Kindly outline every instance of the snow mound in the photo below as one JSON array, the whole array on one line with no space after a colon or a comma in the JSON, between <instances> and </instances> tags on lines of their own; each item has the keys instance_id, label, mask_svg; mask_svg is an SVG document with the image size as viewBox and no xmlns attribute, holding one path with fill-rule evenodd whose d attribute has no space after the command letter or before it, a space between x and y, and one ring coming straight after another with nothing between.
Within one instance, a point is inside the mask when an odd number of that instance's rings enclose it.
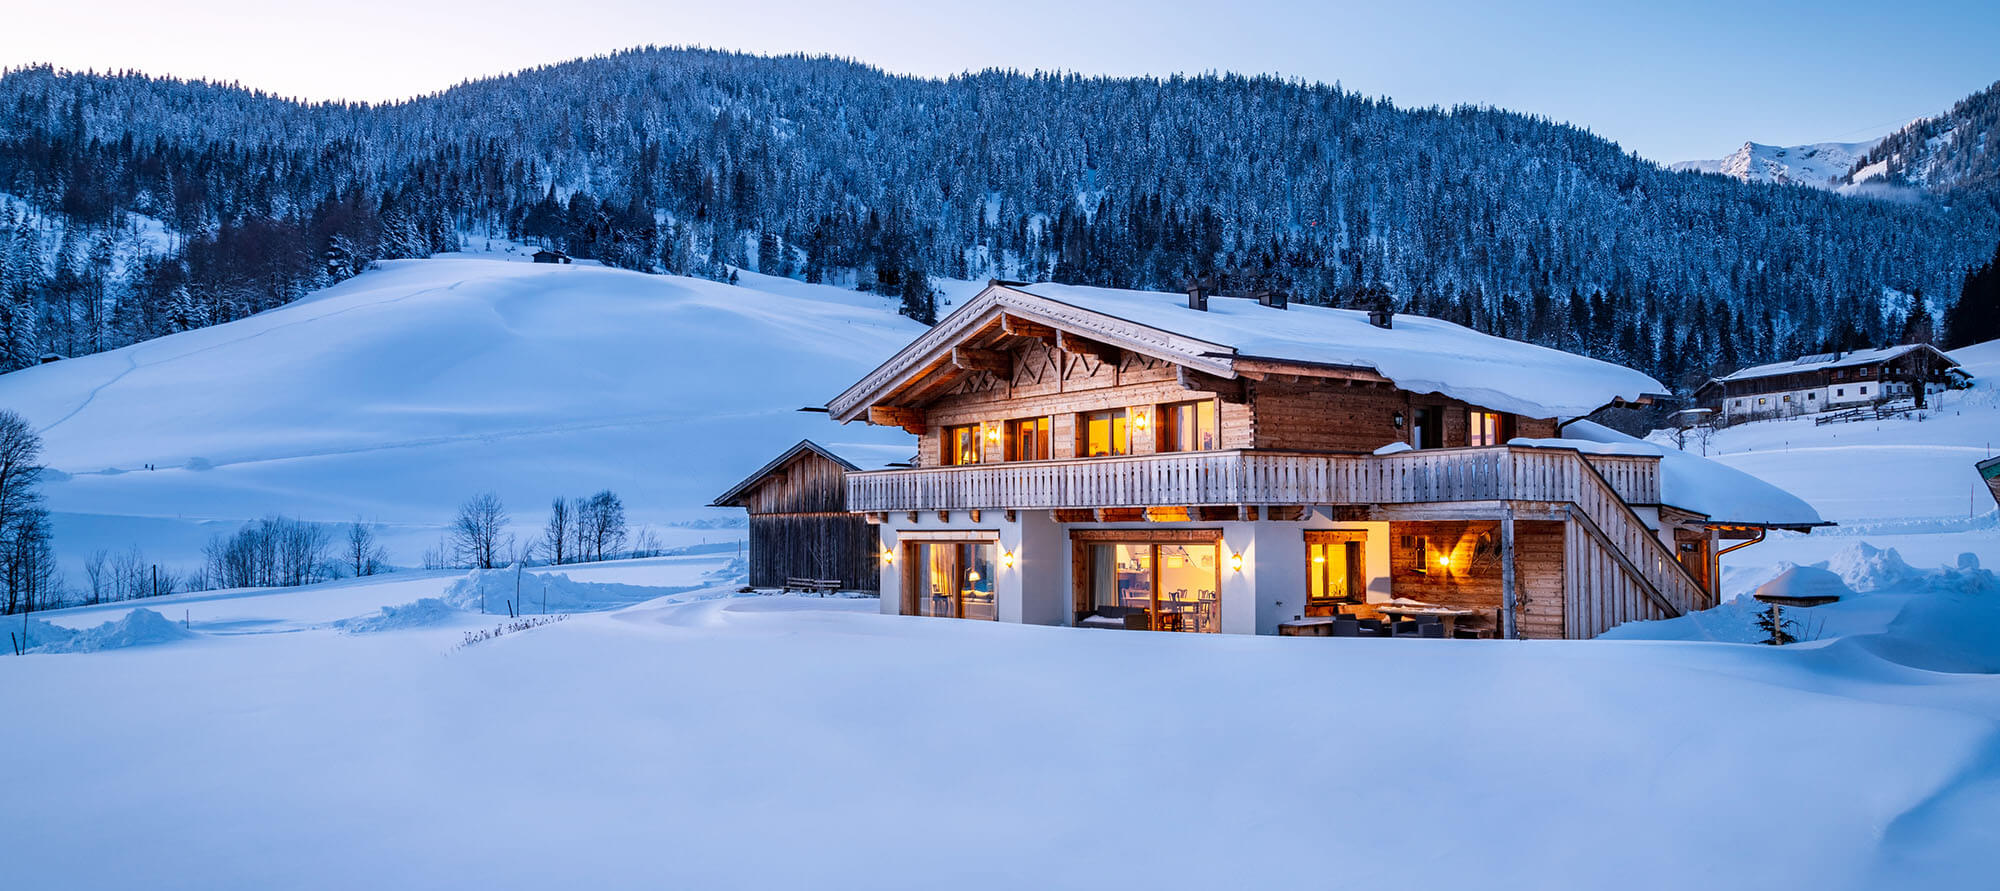
<instances>
[{"instance_id":1,"label":"snow mound","mask_svg":"<svg viewBox=\"0 0 2000 891\"><path fill-rule=\"evenodd\" d=\"M28 630L31 653L85 653L167 643L199 637L196 633L174 624L156 611L140 608L131 611L121 618L88 629L76 630L37 620L30 623Z\"/></svg>"},{"instance_id":2,"label":"snow mound","mask_svg":"<svg viewBox=\"0 0 2000 891\"><path fill-rule=\"evenodd\" d=\"M507 614L509 601L519 598L513 609L518 613L574 612L612 609L691 590L687 587L663 587L574 581L565 573L510 569L473 570L446 590L440 599L449 606L465 610L483 609L486 613Z\"/></svg>"},{"instance_id":3,"label":"snow mound","mask_svg":"<svg viewBox=\"0 0 2000 891\"><path fill-rule=\"evenodd\" d=\"M407 604L382 607L376 614L337 621L334 626L350 634L370 633L437 626L451 622L461 612L439 598L424 598Z\"/></svg>"},{"instance_id":4,"label":"snow mound","mask_svg":"<svg viewBox=\"0 0 2000 891\"><path fill-rule=\"evenodd\" d=\"M1793 566L1781 572L1776 578L1759 586L1755 591L1755 596L1786 597L1821 597L1826 596L1849 597L1855 594L1840 575L1828 569L1815 566Z\"/></svg>"},{"instance_id":5,"label":"snow mound","mask_svg":"<svg viewBox=\"0 0 2000 891\"><path fill-rule=\"evenodd\" d=\"M1906 563L1895 548L1877 548L1863 541L1849 545L1832 555L1825 566L1855 591L1871 591L1899 586L1922 575Z\"/></svg>"}]
</instances>

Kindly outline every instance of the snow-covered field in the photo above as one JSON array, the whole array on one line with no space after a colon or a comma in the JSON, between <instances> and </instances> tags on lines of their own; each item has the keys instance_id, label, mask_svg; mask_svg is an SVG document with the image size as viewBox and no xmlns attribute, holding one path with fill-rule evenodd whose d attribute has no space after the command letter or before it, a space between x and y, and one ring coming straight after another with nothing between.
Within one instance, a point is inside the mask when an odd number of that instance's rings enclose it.
<instances>
[{"instance_id":1,"label":"snow-covered field","mask_svg":"<svg viewBox=\"0 0 2000 891\"><path fill-rule=\"evenodd\" d=\"M1782 648L1749 645L1755 614L1745 602L1583 643L1267 638L1109 632L881 616L874 600L740 595L734 551L512 572L406 572L295 589L209 592L37 614L25 624L35 653L0 660L0 877L22 888L559 887L1990 888L2000 819L2000 532L1970 466L2000 428L2000 343L1956 354L1983 382L1921 420L1813 428L1809 421L1743 425L1715 440L1723 461L1797 492L1840 528L1782 536L1727 556L1729 594L1822 560L1854 596L1798 616L1809 642ZM47 427L63 535L152 530L149 547L270 511L407 524L421 543L466 492L497 488L527 523L552 494L618 488L642 523L677 520L797 436L903 445L793 408L820 402L914 332L873 297L757 278L741 288L593 269L459 259L400 264L247 322L0 378L0 399Z\"/></svg>"},{"instance_id":2,"label":"snow-covered field","mask_svg":"<svg viewBox=\"0 0 2000 891\"><path fill-rule=\"evenodd\" d=\"M898 460L915 453L912 439L896 430L835 425L797 408L820 404L922 330L873 295L745 273L739 286L581 265L553 266L483 257L393 262L293 304L248 319L0 376L0 404L22 413L43 432L60 556L71 569L97 547L118 553L134 543L169 570L192 570L208 537L273 512L323 522L378 524L393 563L414 567L462 500L488 489L501 494L526 540L554 498L612 488L625 499L635 526L650 526L668 547L738 539L742 531L698 526L742 517L704 507L715 495L798 439L808 435Z\"/></svg>"}]
</instances>

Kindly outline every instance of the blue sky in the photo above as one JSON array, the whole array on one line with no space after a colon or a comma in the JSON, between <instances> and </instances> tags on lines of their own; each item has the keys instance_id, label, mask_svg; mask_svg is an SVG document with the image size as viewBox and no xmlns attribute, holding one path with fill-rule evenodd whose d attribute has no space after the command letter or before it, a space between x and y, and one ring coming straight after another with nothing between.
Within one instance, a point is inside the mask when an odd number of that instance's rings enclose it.
<instances>
[{"instance_id":1,"label":"blue sky","mask_svg":"<svg viewBox=\"0 0 2000 891\"><path fill-rule=\"evenodd\" d=\"M445 87L460 80L644 43L704 45L760 52L807 51L847 56L894 71L936 76L991 66L1123 74L1232 70L1330 81L1406 104L1485 103L1577 123L1657 161L1719 157L1749 139L1763 142L1852 141L1879 135L2000 79L2000 0L1874 3L1845 0L1659 4L1532 2L1505 4L1429 0L1359 3L1030 0L972 3L909 0L845 3L805 0L607 0L440 2L418 0L275 3L268 0L69 0L8 11L0 38L0 65L48 62L71 68L121 68L239 82L282 94L319 98L393 99Z\"/></svg>"}]
</instances>

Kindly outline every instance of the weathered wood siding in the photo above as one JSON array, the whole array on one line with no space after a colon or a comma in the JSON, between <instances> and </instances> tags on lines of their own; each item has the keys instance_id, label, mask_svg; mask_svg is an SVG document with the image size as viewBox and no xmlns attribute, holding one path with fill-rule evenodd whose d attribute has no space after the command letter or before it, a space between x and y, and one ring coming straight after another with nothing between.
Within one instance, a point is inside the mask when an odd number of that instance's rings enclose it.
<instances>
[{"instance_id":1,"label":"weathered wood siding","mask_svg":"<svg viewBox=\"0 0 2000 891\"><path fill-rule=\"evenodd\" d=\"M878 535L875 528L856 515L843 513L754 515L750 517L749 560L749 584L758 587L780 587L788 578L799 577L840 579L843 590L874 591L879 589Z\"/></svg>"},{"instance_id":2,"label":"weathered wood siding","mask_svg":"<svg viewBox=\"0 0 2000 891\"><path fill-rule=\"evenodd\" d=\"M778 587L792 577L837 578L847 590L879 590L877 532L859 515L847 512L846 468L820 454L807 451L772 472L745 496L750 521L748 583L758 587Z\"/></svg>"}]
</instances>

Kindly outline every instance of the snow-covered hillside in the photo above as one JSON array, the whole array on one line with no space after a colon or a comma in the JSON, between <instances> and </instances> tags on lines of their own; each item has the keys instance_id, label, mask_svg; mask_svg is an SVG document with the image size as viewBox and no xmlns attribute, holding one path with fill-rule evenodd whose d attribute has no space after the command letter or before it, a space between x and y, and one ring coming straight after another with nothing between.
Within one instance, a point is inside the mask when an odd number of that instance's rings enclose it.
<instances>
[{"instance_id":1,"label":"snow-covered hillside","mask_svg":"<svg viewBox=\"0 0 2000 891\"><path fill-rule=\"evenodd\" d=\"M138 545L169 569L190 569L209 534L273 512L320 521L383 523L392 561L414 566L462 499L484 490L499 492L526 537L553 498L611 488L624 497L635 525L654 526L672 546L728 533L668 529L665 524L741 518L702 507L734 481L801 437L876 448L885 460L913 455L913 441L896 430L835 425L797 408L821 403L922 330L874 296L744 273L741 286L600 268L448 258L394 262L284 307L245 320L0 376L0 404L21 412L43 432L59 554L71 566L90 550Z\"/></svg>"},{"instance_id":2,"label":"snow-covered hillside","mask_svg":"<svg viewBox=\"0 0 2000 891\"><path fill-rule=\"evenodd\" d=\"M1745 182L1801 185L1830 190L1841 184L1860 158L1881 141L1880 137L1866 141L1846 143L1828 142L1791 146L1776 146L1748 142L1726 158L1677 162L1670 165L1671 170L1721 174Z\"/></svg>"},{"instance_id":3,"label":"snow-covered hillside","mask_svg":"<svg viewBox=\"0 0 2000 891\"><path fill-rule=\"evenodd\" d=\"M1816 426L1812 416L1744 424L1718 432L1709 448L1711 457L1780 486L1806 499L1822 516L1841 525L1807 535L1776 533L1767 541L1725 558L1725 589L1737 594L1770 577L1784 561L1812 564L1859 540L1897 549L1914 566L1935 566L1953 562L1959 553L1973 552L1989 565L2000 565L2000 515L1973 465L2000 452L2000 340L1950 353L1976 379L1973 389L1945 393L1920 417Z\"/></svg>"}]
</instances>

